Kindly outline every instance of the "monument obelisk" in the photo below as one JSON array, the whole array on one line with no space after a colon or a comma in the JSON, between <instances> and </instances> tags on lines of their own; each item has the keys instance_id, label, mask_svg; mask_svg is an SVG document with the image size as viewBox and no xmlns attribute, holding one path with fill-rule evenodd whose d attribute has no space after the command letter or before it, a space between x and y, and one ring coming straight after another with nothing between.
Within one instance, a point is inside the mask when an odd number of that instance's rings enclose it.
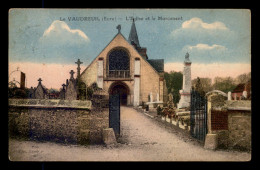
<instances>
[{"instance_id":1,"label":"monument obelisk","mask_svg":"<svg viewBox=\"0 0 260 170\"><path fill-rule=\"evenodd\" d=\"M179 91L181 98L178 104L178 109L181 108L185 108L190 106L190 99L191 83L191 63L192 63L189 59L189 53L186 53L184 62L183 77L183 85L182 90Z\"/></svg>"}]
</instances>

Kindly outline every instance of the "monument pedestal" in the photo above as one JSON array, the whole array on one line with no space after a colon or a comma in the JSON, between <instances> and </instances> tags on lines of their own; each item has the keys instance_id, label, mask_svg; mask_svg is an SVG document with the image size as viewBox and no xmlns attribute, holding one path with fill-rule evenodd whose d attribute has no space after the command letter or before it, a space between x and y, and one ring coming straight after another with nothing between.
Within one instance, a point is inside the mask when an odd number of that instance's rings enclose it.
<instances>
[{"instance_id":1,"label":"monument pedestal","mask_svg":"<svg viewBox=\"0 0 260 170\"><path fill-rule=\"evenodd\" d=\"M188 107L190 106L190 93L188 92L185 93L183 90L180 90L181 98L178 104L177 105L178 109Z\"/></svg>"}]
</instances>

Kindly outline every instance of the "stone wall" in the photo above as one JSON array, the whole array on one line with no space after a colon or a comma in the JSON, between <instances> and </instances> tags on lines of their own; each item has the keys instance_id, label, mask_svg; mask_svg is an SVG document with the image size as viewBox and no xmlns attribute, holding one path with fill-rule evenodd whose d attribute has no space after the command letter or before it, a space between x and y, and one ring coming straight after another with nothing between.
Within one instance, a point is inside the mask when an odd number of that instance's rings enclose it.
<instances>
[{"instance_id":1,"label":"stone wall","mask_svg":"<svg viewBox=\"0 0 260 170\"><path fill-rule=\"evenodd\" d=\"M251 150L251 111L243 110L228 110L228 124L229 128L228 133L229 137L228 141L228 145L229 147L238 149L243 150Z\"/></svg>"},{"instance_id":2,"label":"stone wall","mask_svg":"<svg viewBox=\"0 0 260 170\"><path fill-rule=\"evenodd\" d=\"M217 138L218 148L226 148L244 150L251 150L251 101L229 101L221 99L222 100L211 100L211 108L209 113L210 114L210 125L209 129L211 129L211 134L217 134ZM220 99L219 97L215 96L216 99Z\"/></svg>"},{"instance_id":3,"label":"stone wall","mask_svg":"<svg viewBox=\"0 0 260 170\"><path fill-rule=\"evenodd\" d=\"M44 105L45 106L38 105L30 106L15 104L9 104L9 109L8 113L9 117L9 136L20 136L28 139L39 140L43 140L69 143L84 144L94 144L102 143L102 130L109 127L109 115L108 108L92 108L92 109L74 106L66 107L59 107Z\"/></svg>"}]
</instances>

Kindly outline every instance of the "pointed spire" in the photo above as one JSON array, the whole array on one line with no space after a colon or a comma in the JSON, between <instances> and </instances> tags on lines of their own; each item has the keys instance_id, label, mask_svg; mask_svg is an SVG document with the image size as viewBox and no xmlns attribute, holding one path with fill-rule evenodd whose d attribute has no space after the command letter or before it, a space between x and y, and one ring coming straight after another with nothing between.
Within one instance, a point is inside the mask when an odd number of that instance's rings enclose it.
<instances>
[{"instance_id":1,"label":"pointed spire","mask_svg":"<svg viewBox=\"0 0 260 170\"><path fill-rule=\"evenodd\" d=\"M133 18L133 21L130 32L128 40L130 43L131 45L132 43L133 42L137 47L141 47L140 46L137 33L135 23Z\"/></svg>"}]
</instances>

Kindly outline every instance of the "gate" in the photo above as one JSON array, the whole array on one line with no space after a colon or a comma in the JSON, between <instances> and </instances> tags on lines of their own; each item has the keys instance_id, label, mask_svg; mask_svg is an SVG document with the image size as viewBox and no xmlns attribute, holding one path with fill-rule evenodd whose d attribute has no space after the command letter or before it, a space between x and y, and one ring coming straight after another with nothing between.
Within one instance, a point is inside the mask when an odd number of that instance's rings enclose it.
<instances>
[{"instance_id":1,"label":"gate","mask_svg":"<svg viewBox=\"0 0 260 170\"><path fill-rule=\"evenodd\" d=\"M109 95L109 127L114 129L115 134L117 137L120 133L120 96L119 94L115 94L113 95Z\"/></svg>"},{"instance_id":2,"label":"gate","mask_svg":"<svg viewBox=\"0 0 260 170\"><path fill-rule=\"evenodd\" d=\"M192 89L191 94L190 115L190 130L191 136L199 140L204 142L206 134L207 134L207 101L206 97L200 95L200 93Z\"/></svg>"}]
</instances>

